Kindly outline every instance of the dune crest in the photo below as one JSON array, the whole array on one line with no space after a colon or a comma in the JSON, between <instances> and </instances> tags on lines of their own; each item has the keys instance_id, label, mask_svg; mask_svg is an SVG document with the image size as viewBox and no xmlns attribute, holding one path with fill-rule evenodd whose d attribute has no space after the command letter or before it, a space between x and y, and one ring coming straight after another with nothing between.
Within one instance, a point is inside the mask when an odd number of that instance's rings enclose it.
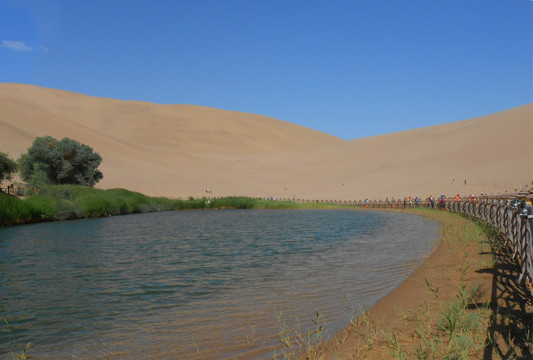
<instances>
[{"instance_id":1,"label":"dune crest","mask_svg":"<svg viewBox=\"0 0 533 360\"><path fill-rule=\"evenodd\" d=\"M101 168L105 178L96 186L101 188L122 187L151 195L175 197L203 196L207 188L213 191L213 196L243 195L345 200L429 195L444 192L450 195L486 192L493 193L509 191L529 185L533 179L533 103L483 117L436 126L348 141L304 127L259 115L188 105L161 105L137 101L124 101L97 97L29 85L1 83L0 88L0 151L9 153L14 159L26 151L36 136L69 137L90 145L104 157Z\"/></svg>"}]
</instances>

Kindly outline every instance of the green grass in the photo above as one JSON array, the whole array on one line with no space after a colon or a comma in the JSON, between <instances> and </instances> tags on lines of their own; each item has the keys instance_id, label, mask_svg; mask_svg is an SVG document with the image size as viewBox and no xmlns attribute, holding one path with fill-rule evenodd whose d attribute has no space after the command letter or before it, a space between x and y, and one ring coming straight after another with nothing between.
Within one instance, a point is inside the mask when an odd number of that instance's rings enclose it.
<instances>
[{"instance_id":1,"label":"green grass","mask_svg":"<svg viewBox=\"0 0 533 360\"><path fill-rule=\"evenodd\" d=\"M36 222L86 218L92 218L146 212L183 210L202 209L297 209L338 208L339 205L313 203L305 204L299 204L289 201L276 201L242 197L230 197L217 199L195 198L190 198L186 200L171 199L162 197L150 197L137 192L120 189L103 190L73 185L52 185L41 188L38 193L22 199L0 193L0 226L6 226Z\"/></svg>"},{"instance_id":2,"label":"green grass","mask_svg":"<svg viewBox=\"0 0 533 360\"><path fill-rule=\"evenodd\" d=\"M198 208L201 201L182 201L163 198L154 198L122 189L101 190L71 185L45 186L36 194L23 199L16 198L5 194L0 194L0 226L21 224L33 222L71 219L99 217L115 215L189 208Z\"/></svg>"},{"instance_id":3,"label":"green grass","mask_svg":"<svg viewBox=\"0 0 533 360\"><path fill-rule=\"evenodd\" d=\"M34 199L30 201L24 201L8 195L0 193L0 225L12 225L32 222L46 220L49 215L50 203L41 199Z\"/></svg>"},{"instance_id":4,"label":"green grass","mask_svg":"<svg viewBox=\"0 0 533 360\"><path fill-rule=\"evenodd\" d=\"M476 294L466 290L466 283L462 283L455 298L442 302L436 297L431 301L426 302L423 308L424 312L416 313L408 318L416 324L415 334L407 340L401 332L383 332L389 350L392 357L398 359L463 359L476 358L488 344L486 340L486 329L490 321L490 310L487 303L473 309L468 308L477 302Z\"/></svg>"},{"instance_id":5,"label":"green grass","mask_svg":"<svg viewBox=\"0 0 533 360\"><path fill-rule=\"evenodd\" d=\"M258 199L254 198L242 197L226 197L228 198L213 199L207 204L207 208L216 209L293 209L300 208L296 203L288 201L278 201Z\"/></svg>"},{"instance_id":6,"label":"green grass","mask_svg":"<svg viewBox=\"0 0 533 360\"><path fill-rule=\"evenodd\" d=\"M146 212L203 209L334 209L353 208L357 206L345 204L336 204L320 202L297 203L292 201L280 201L238 196L212 199L200 198L190 198L186 200L180 200L161 197L150 197L137 192L120 189L103 190L74 185L49 185L41 188L38 193L23 199L0 193L0 226L6 226L36 222L86 218L90 218Z\"/></svg>"},{"instance_id":7,"label":"green grass","mask_svg":"<svg viewBox=\"0 0 533 360\"><path fill-rule=\"evenodd\" d=\"M182 209L189 208L198 208L203 201L194 200L190 201L173 200L164 198L154 198L122 189L101 190L71 185L61 185L44 187L36 194L23 199L16 198L5 194L0 194L0 226L14 225L33 222L98 217L145 212Z\"/></svg>"}]
</instances>

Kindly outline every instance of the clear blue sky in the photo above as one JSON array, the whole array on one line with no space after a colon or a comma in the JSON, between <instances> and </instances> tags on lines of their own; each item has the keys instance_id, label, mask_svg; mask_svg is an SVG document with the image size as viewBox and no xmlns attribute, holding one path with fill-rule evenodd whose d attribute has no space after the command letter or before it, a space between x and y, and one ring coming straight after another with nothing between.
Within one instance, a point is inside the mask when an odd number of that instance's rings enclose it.
<instances>
[{"instance_id":1,"label":"clear blue sky","mask_svg":"<svg viewBox=\"0 0 533 360\"><path fill-rule=\"evenodd\" d=\"M266 115L319 130L346 139L353 139L477 117L532 102L532 2L528 0L358 0L345 1L281 0L175 0L170 1L110 0L0 0L0 82L25 83L118 99L199 105Z\"/></svg>"}]
</instances>

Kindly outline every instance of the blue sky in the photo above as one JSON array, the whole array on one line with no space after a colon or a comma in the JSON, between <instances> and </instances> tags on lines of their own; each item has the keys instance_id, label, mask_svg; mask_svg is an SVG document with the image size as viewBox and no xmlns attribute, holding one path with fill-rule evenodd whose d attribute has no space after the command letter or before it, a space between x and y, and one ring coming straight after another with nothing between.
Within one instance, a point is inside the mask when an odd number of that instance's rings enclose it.
<instances>
[{"instance_id":1,"label":"blue sky","mask_svg":"<svg viewBox=\"0 0 533 360\"><path fill-rule=\"evenodd\" d=\"M141 100L164 104L192 104L266 115L319 130L348 140L472 118L504 110L532 102L532 2L528 0L354 0L350 1L248 0L181 0L175 1L105 0L0 0L0 82L24 83L125 100Z\"/></svg>"}]
</instances>

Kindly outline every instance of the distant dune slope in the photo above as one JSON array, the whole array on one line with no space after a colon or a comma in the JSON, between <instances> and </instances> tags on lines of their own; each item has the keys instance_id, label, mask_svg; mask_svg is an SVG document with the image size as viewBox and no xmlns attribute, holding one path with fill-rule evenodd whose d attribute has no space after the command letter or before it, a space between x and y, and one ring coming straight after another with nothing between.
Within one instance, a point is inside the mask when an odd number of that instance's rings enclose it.
<instances>
[{"instance_id":1,"label":"distant dune slope","mask_svg":"<svg viewBox=\"0 0 533 360\"><path fill-rule=\"evenodd\" d=\"M28 85L0 83L0 151L7 152L15 158L27 150L36 136L50 135L57 138L70 137L92 146L104 159L101 168L104 178L97 187L123 187L152 195L177 196L203 196L209 187L214 196L235 195L289 197L320 199L351 199L438 195L442 192L448 195L504 191L522 188L533 180L533 108L531 104L483 117L437 126L349 141L344 140L304 127L259 115L188 105L166 105L92 97L80 94Z\"/></svg>"},{"instance_id":2,"label":"distant dune slope","mask_svg":"<svg viewBox=\"0 0 533 360\"><path fill-rule=\"evenodd\" d=\"M351 141L346 144L333 145L316 152L310 156L315 161L302 167L329 174L332 181L322 183L331 185L327 192L334 198L373 198L439 195L443 193L448 196L475 194L482 192L496 193L520 189L532 184L533 176L533 108L531 104L483 117L436 126Z\"/></svg>"}]
</instances>

